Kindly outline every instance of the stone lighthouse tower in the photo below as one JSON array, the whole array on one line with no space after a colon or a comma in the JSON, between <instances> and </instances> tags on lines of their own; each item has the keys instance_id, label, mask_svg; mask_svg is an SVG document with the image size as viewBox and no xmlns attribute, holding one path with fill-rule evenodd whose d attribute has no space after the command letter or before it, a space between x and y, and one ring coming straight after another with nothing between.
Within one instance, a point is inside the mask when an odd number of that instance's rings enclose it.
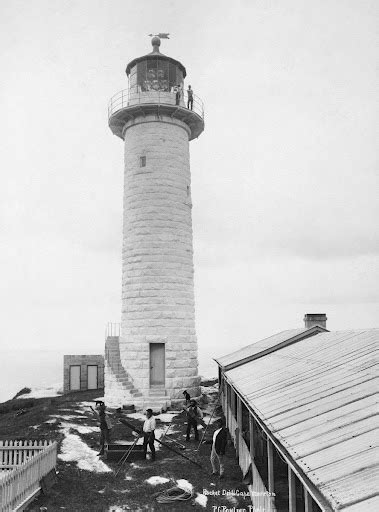
<instances>
[{"instance_id":1,"label":"stone lighthouse tower","mask_svg":"<svg viewBox=\"0 0 379 512\"><path fill-rule=\"evenodd\" d=\"M106 344L105 382L105 398L107 403L117 405L132 403L139 407L165 407L182 398L185 388L193 397L200 394L198 371L197 342L195 329L191 183L189 151L189 142L200 135L204 128L203 106L198 97L193 94L193 104L189 100L184 85L187 70L180 62L160 53L160 37L153 37L151 53L133 60L127 65L128 89L120 92L111 99L109 107L109 125L112 132L124 141L123 247L122 256L122 315L120 336L108 336Z\"/></svg>"}]
</instances>

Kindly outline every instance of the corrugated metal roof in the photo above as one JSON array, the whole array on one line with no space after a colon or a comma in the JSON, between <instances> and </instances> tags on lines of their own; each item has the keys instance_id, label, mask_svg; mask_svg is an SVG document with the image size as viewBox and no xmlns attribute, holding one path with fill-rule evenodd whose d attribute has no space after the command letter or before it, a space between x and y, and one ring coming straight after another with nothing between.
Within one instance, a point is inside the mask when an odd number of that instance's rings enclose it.
<instances>
[{"instance_id":1,"label":"corrugated metal roof","mask_svg":"<svg viewBox=\"0 0 379 512\"><path fill-rule=\"evenodd\" d=\"M310 336L316 334L321 330L325 330L321 327L316 326L309 328L302 328L286 330L264 339L251 344L227 355L214 359L221 367L226 368L234 366L248 358L253 357L280 344L291 340L297 337L301 338L304 334L304 337Z\"/></svg>"},{"instance_id":2,"label":"corrugated metal roof","mask_svg":"<svg viewBox=\"0 0 379 512\"><path fill-rule=\"evenodd\" d=\"M379 329L353 331L325 332L282 348L226 372L227 378L250 406L264 422L305 474L317 487L334 509L351 512L379 510L379 454L378 445L379 435L378 402L378 369Z\"/></svg>"}]
</instances>

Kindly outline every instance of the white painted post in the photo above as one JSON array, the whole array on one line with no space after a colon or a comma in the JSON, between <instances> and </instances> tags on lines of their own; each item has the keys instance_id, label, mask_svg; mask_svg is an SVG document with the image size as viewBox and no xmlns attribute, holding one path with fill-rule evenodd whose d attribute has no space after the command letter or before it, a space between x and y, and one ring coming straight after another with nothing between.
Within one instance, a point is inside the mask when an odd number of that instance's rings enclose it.
<instances>
[{"instance_id":1,"label":"white painted post","mask_svg":"<svg viewBox=\"0 0 379 512\"><path fill-rule=\"evenodd\" d=\"M268 440L267 438L267 443L268 463L268 481L269 489L268 489L270 493L274 493L274 471L273 454L273 450L274 448L272 443L269 438Z\"/></svg>"},{"instance_id":2,"label":"white painted post","mask_svg":"<svg viewBox=\"0 0 379 512\"><path fill-rule=\"evenodd\" d=\"M295 475L291 468L288 465L288 476L289 498L289 512L296 512L296 488Z\"/></svg>"},{"instance_id":3,"label":"white painted post","mask_svg":"<svg viewBox=\"0 0 379 512\"><path fill-rule=\"evenodd\" d=\"M255 455L254 446L254 428L253 430L254 423L254 419L251 413L249 416L249 421L250 441L250 454L251 460L253 463Z\"/></svg>"},{"instance_id":4,"label":"white painted post","mask_svg":"<svg viewBox=\"0 0 379 512\"><path fill-rule=\"evenodd\" d=\"M304 494L305 508L305 512L312 512L312 497L305 487L304 490Z\"/></svg>"},{"instance_id":5,"label":"white painted post","mask_svg":"<svg viewBox=\"0 0 379 512\"><path fill-rule=\"evenodd\" d=\"M242 403L240 398L237 394L237 424L238 428L237 441L237 447L236 445L237 451L237 457L240 458L240 450L242 438Z\"/></svg>"}]
</instances>

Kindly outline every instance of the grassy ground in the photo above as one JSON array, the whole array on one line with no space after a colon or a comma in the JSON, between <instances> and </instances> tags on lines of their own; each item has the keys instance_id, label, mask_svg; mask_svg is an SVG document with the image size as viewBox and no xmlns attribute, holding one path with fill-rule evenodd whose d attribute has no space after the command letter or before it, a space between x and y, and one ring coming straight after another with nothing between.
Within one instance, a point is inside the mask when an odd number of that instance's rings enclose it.
<instances>
[{"instance_id":1,"label":"grassy ground","mask_svg":"<svg viewBox=\"0 0 379 512\"><path fill-rule=\"evenodd\" d=\"M48 495L42 495L29 506L30 511L37 512L42 507L46 507L48 511L108 512L135 511L183 511L196 509L214 511L214 506L225 506L230 509L237 508L247 509L251 499L239 496L237 491L246 492L247 488L241 482L242 476L236 460L233 446L229 445L227 450L225 479L221 480L211 475L211 468L209 460L210 445L201 446L200 453L196 451L198 444L193 441L185 443L185 413L179 413L173 420L170 429L171 437L186 445L186 449L181 452L201 464L202 469L162 446L157 452L156 462L140 460L125 464L119 474L114 475L119 465L115 462L103 461L114 471L106 473L100 473L79 469L76 462L66 462L59 459L57 464L58 480ZM90 401L99 396L99 391L73 393L63 396L50 399L35 399L32 406L28 405L23 414L16 415L22 401L16 400L7 402L5 408L0 406L0 439L49 439L58 440L60 447L67 431L78 435L91 448L97 451L99 434L95 432L80 434L76 429L61 431L65 420L57 418L54 423L45 423L52 415L63 416L78 414L81 402ZM154 496L157 492L174 487L179 479L187 480L193 486L194 498L187 501L159 504ZM130 429L119 423L112 429L112 440L129 440L133 439ZM85 417L74 419L76 425L93 427L98 423L89 410L83 413ZM216 392L210 390L208 395L209 403L202 406L207 413L204 418L207 423L214 406ZM145 481L153 476L165 477L169 481L153 486ZM208 495L205 507L196 501L197 493L205 494L214 491L217 495ZM128 420L141 429L142 421L135 419ZM207 437L210 440L215 427L210 427ZM226 491L232 491L232 496L225 496Z\"/></svg>"}]
</instances>

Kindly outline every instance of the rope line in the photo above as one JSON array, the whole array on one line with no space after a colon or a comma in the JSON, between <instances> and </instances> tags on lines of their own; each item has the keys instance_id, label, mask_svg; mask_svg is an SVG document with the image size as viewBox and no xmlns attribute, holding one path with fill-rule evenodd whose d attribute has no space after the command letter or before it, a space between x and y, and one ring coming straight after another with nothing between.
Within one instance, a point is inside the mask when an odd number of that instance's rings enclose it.
<instances>
[{"instance_id":1,"label":"rope line","mask_svg":"<svg viewBox=\"0 0 379 512\"><path fill-rule=\"evenodd\" d=\"M176 501L185 501L191 499L193 496L193 491L187 491L179 487L173 487L162 492L155 498L158 503L170 503Z\"/></svg>"}]
</instances>

